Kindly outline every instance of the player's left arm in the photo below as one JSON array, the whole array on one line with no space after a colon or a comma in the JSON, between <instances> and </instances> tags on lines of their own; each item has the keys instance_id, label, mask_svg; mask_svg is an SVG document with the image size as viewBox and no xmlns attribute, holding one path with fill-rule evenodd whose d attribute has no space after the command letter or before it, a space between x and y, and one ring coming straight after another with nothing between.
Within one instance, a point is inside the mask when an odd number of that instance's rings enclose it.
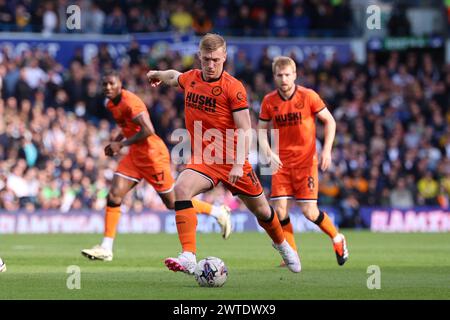
<instances>
[{"instance_id":1,"label":"player's left arm","mask_svg":"<svg viewBox=\"0 0 450 320\"><path fill-rule=\"evenodd\" d=\"M133 122L140 126L140 130L136 134L125 140L112 142L109 146L111 150L113 155L117 154L124 146L129 146L138 142L142 140L155 133L155 131L150 119L148 112L141 112L132 119Z\"/></svg>"},{"instance_id":2,"label":"player's left arm","mask_svg":"<svg viewBox=\"0 0 450 320\"><path fill-rule=\"evenodd\" d=\"M250 147L252 140L252 135L250 114L248 108L246 108L241 110L233 112L233 117L236 127L238 130L238 139L235 162L229 174L229 181L234 185L243 175L243 166L245 161L248 157Z\"/></svg>"},{"instance_id":3,"label":"player's left arm","mask_svg":"<svg viewBox=\"0 0 450 320\"><path fill-rule=\"evenodd\" d=\"M321 170L326 171L330 166L332 161L331 154L333 143L335 137L336 127L336 123L334 118L328 109L324 108L319 112L316 115L319 119L324 125L324 129L325 133L323 149L322 150L321 161L320 166Z\"/></svg>"}]
</instances>

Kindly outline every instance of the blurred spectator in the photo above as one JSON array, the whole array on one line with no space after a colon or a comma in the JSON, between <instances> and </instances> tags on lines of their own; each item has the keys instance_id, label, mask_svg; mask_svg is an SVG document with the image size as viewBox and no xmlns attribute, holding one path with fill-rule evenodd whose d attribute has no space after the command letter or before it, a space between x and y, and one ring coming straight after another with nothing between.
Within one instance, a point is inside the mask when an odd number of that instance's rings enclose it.
<instances>
[{"instance_id":1,"label":"blurred spectator","mask_svg":"<svg viewBox=\"0 0 450 320\"><path fill-rule=\"evenodd\" d=\"M399 4L393 11L389 19L388 24L389 36L395 37L410 36L411 32L411 25L409 20L406 14L406 11L404 7Z\"/></svg>"},{"instance_id":2,"label":"blurred spectator","mask_svg":"<svg viewBox=\"0 0 450 320\"><path fill-rule=\"evenodd\" d=\"M317 6L313 8L312 19L313 23L312 28L318 30L313 34L315 35L332 36L334 32L333 30L336 22L342 18L334 15L333 8L330 3L323 1L319 1Z\"/></svg>"},{"instance_id":3,"label":"blurred spectator","mask_svg":"<svg viewBox=\"0 0 450 320\"><path fill-rule=\"evenodd\" d=\"M87 80L84 76L84 70L78 62L73 62L71 65L71 69L69 78L65 81L64 86L65 91L62 91L61 94L60 106L74 106L78 101L82 100L85 95L85 88ZM67 95L69 100L67 105L65 97Z\"/></svg>"},{"instance_id":4,"label":"blurred spectator","mask_svg":"<svg viewBox=\"0 0 450 320\"><path fill-rule=\"evenodd\" d=\"M43 15L43 28L42 32L44 36L49 36L56 32L58 24L58 19L57 15L54 10L54 4L51 2L46 2L44 6L45 6L45 9Z\"/></svg>"},{"instance_id":5,"label":"blurred spectator","mask_svg":"<svg viewBox=\"0 0 450 320\"><path fill-rule=\"evenodd\" d=\"M213 27L212 21L211 20L208 16L206 11L204 9L200 8L199 8L196 12L193 20L192 27L196 35L203 35L211 31Z\"/></svg>"},{"instance_id":6,"label":"blurred spectator","mask_svg":"<svg viewBox=\"0 0 450 320\"><path fill-rule=\"evenodd\" d=\"M33 91L29 84L27 82L27 73L26 68L21 68L20 71L19 75L19 79L16 83L14 94L14 97L21 101L25 99L28 99L33 96Z\"/></svg>"},{"instance_id":7,"label":"blurred spectator","mask_svg":"<svg viewBox=\"0 0 450 320\"><path fill-rule=\"evenodd\" d=\"M306 15L302 6L301 5L297 5L294 9L292 16L289 21L289 25L290 35L296 37L303 37L308 35L311 23L311 22L310 18Z\"/></svg>"},{"instance_id":8,"label":"blurred spectator","mask_svg":"<svg viewBox=\"0 0 450 320\"><path fill-rule=\"evenodd\" d=\"M137 32L142 32L144 29L141 18L140 19L141 12L140 12L138 7L131 7L128 12L127 25L128 30L130 33Z\"/></svg>"},{"instance_id":9,"label":"blurred spectator","mask_svg":"<svg viewBox=\"0 0 450 320\"><path fill-rule=\"evenodd\" d=\"M190 31L192 27L193 23L193 18L191 14L186 9L182 3L177 3L175 10L170 16L170 20L171 26L175 31L182 33L186 33Z\"/></svg>"},{"instance_id":10,"label":"blurred spectator","mask_svg":"<svg viewBox=\"0 0 450 320\"><path fill-rule=\"evenodd\" d=\"M427 171L424 177L420 178L417 183L417 187L419 194L419 200L422 204L429 205L437 205L437 197L439 194L439 184L437 180L435 180L431 171Z\"/></svg>"},{"instance_id":11,"label":"blurred spectator","mask_svg":"<svg viewBox=\"0 0 450 320\"><path fill-rule=\"evenodd\" d=\"M7 179L6 186L13 192L15 197L19 199L27 196L27 185L26 180L22 177L24 177L24 173L26 169L26 165L21 162L19 162L12 170Z\"/></svg>"},{"instance_id":12,"label":"blurred spectator","mask_svg":"<svg viewBox=\"0 0 450 320\"><path fill-rule=\"evenodd\" d=\"M86 10L86 19L85 24L86 32L89 33L102 33L104 29L104 26L106 18L105 14L94 1L93 3L92 1L90 9Z\"/></svg>"},{"instance_id":13,"label":"blurred spectator","mask_svg":"<svg viewBox=\"0 0 450 320\"><path fill-rule=\"evenodd\" d=\"M105 33L110 34L122 34L127 33L127 22L126 17L123 13L122 9L119 6L115 6L112 11L106 18L104 29Z\"/></svg>"},{"instance_id":14,"label":"blurred spectator","mask_svg":"<svg viewBox=\"0 0 450 320\"><path fill-rule=\"evenodd\" d=\"M99 66L100 70L106 70L111 69L115 67L115 64L111 55L108 49L108 47L107 43L102 43L99 47L99 51L97 57L99 61ZM71 68L76 70L76 66L73 66L75 67Z\"/></svg>"},{"instance_id":15,"label":"blurred spectator","mask_svg":"<svg viewBox=\"0 0 450 320\"><path fill-rule=\"evenodd\" d=\"M252 36L261 37L267 37L271 35L271 33L269 30L269 24L267 11L265 9L261 9L254 13L252 28L253 28L253 31L251 32Z\"/></svg>"},{"instance_id":16,"label":"blurred spectator","mask_svg":"<svg viewBox=\"0 0 450 320\"><path fill-rule=\"evenodd\" d=\"M30 24L31 16L27 9L24 5L20 4L16 6L15 11L15 17L16 31L25 32L30 32L32 31L32 27Z\"/></svg>"},{"instance_id":17,"label":"blurred spectator","mask_svg":"<svg viewBox=\"0 0 450 320\"><path fill-rule=\"evenodd\" d=\"M239 12L235 17L234 15L234 19L232 23L232 32L234 35L241 36L251 36L252 34L253 28L250 16L250 11L249 7L245 4L239 7Z\"/></svg>"},{"instance_id":18,"label":"blurred spectator","mask_svg":"<svg viewBox=\"0 0 450 320\"><path fill-rule=\"evenodd\" d=\"M139 18L140 24L141 24L143 28L140 32L148 32L163 31L167 28L164 26L162 26L167 24L164 19L162 24L159 24L157 20L157 16L153 14L151 10L149 8L145 8L143 13L141 12L140 11Z\"/></svg>"},{"instance_id":19,"label":"blurred spectator","mask_svg":"<svg viewBox=\"0 0 450 320\"><path fill-rule=\"evenodd\" d=\"M25 81L32 90L35 90L44 86L48 78L47 74L39 67L39 62L36 58L32 58L28 66L24 68L24 79Z\"/></svg>"},{"instance_id":20,"label":"blurred spectator","mask_svg":"<svg viewBox=\"0 0 450 320\"><path fill-rule=\"evenodd\" d=\"M341 215L340 220L338 223L340 227L345 228L351 228L360 227L359 222L359 214L360 204L355 195L353 194L348 194L340 203L342 217Z\"/></svg>"},{"instance_id":21,"label":"blurred spectator","mask_svg":"<svg viewBox=\"0 0 450 320\"><path fill-rule=\"evenodd\" d=\"M444 169L447 171L441 178L439 182L440 182L440 194L438 199L439 205L443 208L447 209L449 208L450 198L450 161L447 165L448 168Z\"/></svg>"},{"instance_id":22,"label":"blurred spectator","mask_svg":"<svg viewBox=\"0 0 450 320\"><path fill-rule=\"evenodd\" d=\"M335 205L335 202L339 195L340 191L339 183L330 172L324 172L319 179L320 183L319 184L319 201L322 205L329 206Z\"/></svg>"},{"instance_id":23,"label":"blurred spectator","mask_svg":"<svg viewBox=\"0 0 450 320\"><path fill-rule=\"evenodd\" d=\"M136 40L131 41L131 42L129 50L128 49L127 53L130 60L129 63L130 63L130 67L132 67L140 64L141 52L139 44Z\"/></svg>"},{"instance_id":24,"label":"blurred spectator","mask_svg":"<svg viewBox=\"0 0 450 320\"><path fill-rule=\"evenodd\" d=\"M289 35L288 24L288 20L285 14L284 9L282 5L278 5L275 9L274 14L271 18L269 23L271 35L277 37L286 37Z\"/></svg>"},{"instance_id":25,"label":"blurred spectator","mask_svg":"<svg viewBox=\"0 0 450 320\"><path fill-rule=\"evenodd\" d=\"M22 142L21 148L18 155L25 159L28 167L33 167L35 166L39 156L39 150L38 150L36 145L34 144L32 140L32 136L30 132L27 132L24 136ZM28 101L29 103L28 99L23 101Z\"/></svg>"},{"instance_id":26,"label":"blurred spectator","mask_svg":"<svg viewBox=\"0 0 450 320\"><path fill-rule=\"evenodd\" d=\"M3 31L9 31L14 28L13 27L13 22L14 24L13 18L14 18L12 13L9 8L9 7L6 2L6 0L0 0L0 30Z\"/></svg>"},{"instance_id":27,"label":"blurred spectator","mask_svg":"<svg viewBox=\"0 0 450 320\"><path fill-rule=\"evenodd\" d=\"M351 28L353 21L353 16L352 12L355 10L350 6L350 0L338 0L336 1L331 1L333 8L334 17L336 17L333 27L336 32L336 36L340 36L349 35L355 34L355 27L353 31Z\"/></svg>"},{"instance_id":28,"label":"blurred spectator","mask_svg":"<svg viewBox=\"0 0 450 320\"><path fill-rule=\"evenodd\" d=\"M400 177L397 181L396 186L394 189L390 191L390 206L401 209L408 209L414 207L414 199L412 191L407 188L405 179Z\"/></svg>"},{"instance_id":29,"label":"blurred spectator","mask_svg":"<svg viewBox=\"0 0 450 320\"><path fill-rule=\"evenodd\" d=\"M6 75L2 76L2 94L4 98L7 98L13 95L15 92L16 85L20 78L20 71L15 62L14 61L10 61L6 63Z\"/></svg>"},{"instance_id":30,"label":"blurred spectator","mask_svg":"<svg viewBox=\"0 0 450 320\"><path fill-rule=\"evenodd\" d=\"M231 21L229 17L228 10L226 6L220 6L218 10L215 18L213 22L214 30L214 32L220 34L225 35L229 34L229 30L228 30L231 26Z\"/></svg>"}]
</instances>

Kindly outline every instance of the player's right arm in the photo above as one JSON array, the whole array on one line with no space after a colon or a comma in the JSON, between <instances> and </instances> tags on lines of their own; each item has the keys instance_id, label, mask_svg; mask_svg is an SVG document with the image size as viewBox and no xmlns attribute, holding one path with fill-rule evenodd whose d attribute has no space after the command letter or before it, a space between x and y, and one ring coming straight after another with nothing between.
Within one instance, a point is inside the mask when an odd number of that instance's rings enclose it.
<instances>
[{"instance_id":1,"label":"player's right arm","mask_svg":"<svg viewBox=\"0 0 450 320\"><path fill-rule=\"evenodd\" d=\"M119 133L114 139L113 141L117 141L117 142L121 141L125 138L123 134L121 133Z\"/></svg>"},{"instance_id":2,"label":"player's right arm","mask_svg":"<svg viewBox=\"0 0 450 320\"><path fill-rule=\"evenodd\" d=\"M273 152L270 146L267 138L267 134L272 117L272 113L268 103L265 96L261 104L261 108L259 116L258 127L258 137L260 146L264 154L270 162L271 167L274 172L278 171L283 165L277 153Z\"/></svg>"},{"instance_id":3,"label":"player's right arm","mask_svg":"<svg viewBox=\"0 0 450 320\"><path fill-rule=\"evenodd\" d=\"M235 125L238 130L236 157L232 168L229 173L229 180L231 184L235 184L243 175L243 167L245 162L248 157L249 152L251 144L251 140L252 136L251 131L251 121L249 112L248 108L246 108L232 113Z\"/></svg>"},{"instance_id":4,"label":"player's right arm","mask_svg":"<svg viewBox=\"0 0 450 320\"><path fill-rule=\"evenodd\" d=\"M152 87L156 87L163 83L170 86L176 87L179 85L178 78L181 74L181 73L175 70L171 69L172 70L159 71L161 70L151 70L147 73L147 77Z\"/></svg>"},{"instance_id":5,"label":"player's right arm","mask_svg":"<svg viewBox=\"0 0 450 320\"><path fill-rule=\"evenodd\" d=\"M260 147L263 153L270 162L270 166L272 167L273 172L275 172L282 168L283 165L280 159L278 154L272 151L271 147L268 141L268 137L267 137L270 121L265 121L260 119L258 122L258 139Z\"/></svg>"}]
</instances>

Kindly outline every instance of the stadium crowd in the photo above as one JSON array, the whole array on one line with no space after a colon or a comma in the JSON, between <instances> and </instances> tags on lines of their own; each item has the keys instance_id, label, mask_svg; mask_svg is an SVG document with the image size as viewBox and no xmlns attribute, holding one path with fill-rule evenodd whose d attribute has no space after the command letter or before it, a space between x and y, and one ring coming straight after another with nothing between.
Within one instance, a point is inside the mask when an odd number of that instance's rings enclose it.
<instances>
[{"instance_id":1,"label":"stadium crowd","mask_svg":"<svg viewBox=\"0 0 450 320\"><path fill-rule=\"evenodd\" d=\"M75 32L119 34L150 32L177 31L183 33L191 33L202 34L213 31L226 35L247 36L300 36L304 35L317 36L341 36L350 35L352 22L351 11L346 0L333 1L327 0L281 1L274 0L240 1L205 1L183 0L172 1L164 0L152 1L136 0L120 1L110 0L94 1L86 0L73 3L66 0L54 1L12 1L0 0L0 31L41 32L48 35L67 32L66 23L68 15L65 9L71 4L78 5L82 14L81 29Z\"/></svg>"},{"instance_id":2,"label":"stadium crowd","mask_svg":"<svg viewBox=\"0 0 450 320\"><path fill-rule=\"evenodd\" d=\"M118 132L105 108L101 88L101 72L112 68L120 70L126 88L138 94L147 105L157 132L171 149L174 144L170 134L176 129L183 127L183 94L176 88L150 88L145 75L149 68L186 70L199 62L186 59L173 52L167 52L163 59L157 59L149 52L140 52L139 44L133 42L125 57L114 61L104 46L89 63L85 64L81 51L75 53L69 68L65 69L47 53L38 49L26 51L19 56L14 56L4 48L0 48L0 208L10 211L21 209L32 211L38 208L67 211L82 208L102 209L105 205L108 187L118 159L105 158L103 150L110 138ZM391 206L406 208L418 205L433 205L448 206L450 185L450 66L437 63L429 54L408 53L405 57L393 51L386 62L381 63L372 52L368 54L367 64L361 65L353 61L344 64L332 59L320 63L316 55L311 55L298 64L298 84L315 89L329 106L338 123L333 155L334 165L329 172L321 173L319 204L339 207L341 211L341 226L359 226L358 211L361 206ZM244 52L239 52L234 60L227 62L226 69L245 83L250 103L253 126L256 127L260 104L264 95L273 89L272 82L271 60L266 52L255 65ZM124 207L140 212L145 208L163 209L164 205L152 188L142 182L125 200ZM233 209L239 208L241 204L221 187L203 196L206 201L225 203ZM261 176L261 180L268 194L270 186L270 176ZM318 149L323 137L323 129L318 127ZM257 151L253 147L250 158L255 160ZM180 170L180 166L173 165L174 174Z\"/></svg>"}]
</instances>

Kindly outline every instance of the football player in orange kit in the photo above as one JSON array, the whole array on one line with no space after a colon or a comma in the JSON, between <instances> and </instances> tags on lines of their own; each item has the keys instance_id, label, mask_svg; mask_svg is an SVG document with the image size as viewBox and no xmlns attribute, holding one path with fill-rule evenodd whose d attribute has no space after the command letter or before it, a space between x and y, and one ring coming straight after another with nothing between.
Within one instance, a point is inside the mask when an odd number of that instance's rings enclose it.
<instances>
[{"instance_id":1,"label":"football player in orange kit","mask_svg":"<svg viewBox=\"0 0 450 320\"><path fill-rule=\"evenodd\" d=\"M273 246L278 250L287 266L293 272L300 272L301 267L298 255L285 239L282 229L277 216L266 200L260 183L247 159L251 136L247 133L252 130L245 87L223 69L227 54L225 40L217 34L207 34L200 40L199 57L201 64L201 70L195 69L182 73L175 70L156 71L152 70L147 73L148 80L154 88L162 83L183 89L185 96L185 124L191 138L191 148L194 152L194 159L178 177L175 187L175 205L177 229L183 252L176 258L166 258L165 263L170 270L192 274L196 265L196 229L197 219L191 198L214 187L220 182L235 195L239 197L257 218L258 222L266 231L273 241ZM217 142L222 139L214 139L216 159L205 158L204 151L211 147L205 136L213 133L224 137L231 131L231 145L244 144L243 150L231 148L229 144ZM201 147L203 157L200 162L195 160L196 149ZM240 129L246 137L242 139L237 138ZM194 142L198 139L196 132L201 134L199 146Z\"/></svg>"},{"instance_id":2,"label":"football player in orange kit","mask_svg":"<svg viewBox=\"0 0 450 320\"><path fill-rule=\"evenodd\" d=\"M317 205L318 193L318 161L316 151L316 132L315 121L316 117L324 123L325 133L324 144L321 155L320 168L324 171L328 169L331 164L331 151L334 138L336 125L333 117L317 93L312 90L295 84L296 76L296 64L290 57L279 57L274 59L273 68L274 79L277 89L266 95L262 101L258 129L268 129L271 121L275 130L279 130L279 155L272 151L268 143L266 135L261 135L260 144L263 151L271 161L275 170L272 178L271 199L278 215L287 240L293 248L297 250L293 233L293 228L288 213L288 200L293 198L297 202L306 218L318 225L332 240L338 264L343 265L348 258L348 251L345 237L339 233L325 211L320 211Z\"/></svg>"},{"instance_id":3,"label":"football player in orange kit","mask_svg":"<svg viewBox=\"0 0 450 320\"><path fill-rule=\"evenodd\" d=\"M121 149L126 146L130 147L128 154L121 159L115 173L107 199L107 204L105 216L105 230L102 244L89 249L82 250L82 254L91 259L111 261L113 257L113 243L121 212L120 208L123 198L132 189L143 179L150 183L157 192L168 209L174 209L175 196L174 191L174 180L171 173L169 152L163 141L155 132L147 109L143 101L135 94L122 88L122 84L119 76L116 72L112 71L103 76L103 91L108 100L107 107L112 113L115 120L122 132L105 149L105 155L112 157L118 155ZM225 239L229 237L231 229L230 209L224 206L219 207L194 199L193 204L195 212L211 215L215 217L222 229L222 234Z\"/></svg>"}]
</instances>

